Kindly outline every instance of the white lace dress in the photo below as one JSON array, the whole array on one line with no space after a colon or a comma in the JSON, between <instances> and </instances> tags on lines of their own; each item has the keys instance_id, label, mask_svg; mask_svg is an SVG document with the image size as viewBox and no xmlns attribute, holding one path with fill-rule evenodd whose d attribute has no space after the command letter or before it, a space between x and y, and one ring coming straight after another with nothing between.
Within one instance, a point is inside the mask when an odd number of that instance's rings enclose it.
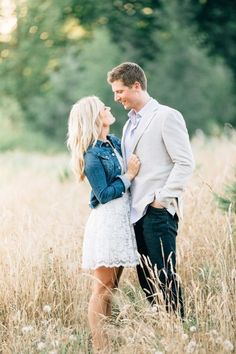
<instances>
[{"instance_id":1,"label":"white lace dress","mask_svg":"<svg viewBox=\"0 0 236 354\"><path fill-rule=\"evenodd\" d=\"M109 267L114 267L125 266L123 267L136 266L139 262L137 248L133 227L130 222L130 200L129 193L125 192L122 197L112 200L105 204L100 204L94 209L91 212L86 225L83 244L82 269L95 269L102 266ZM121 163L121 157L117 156L120 163Z\"/></svg>"}]
</instances>

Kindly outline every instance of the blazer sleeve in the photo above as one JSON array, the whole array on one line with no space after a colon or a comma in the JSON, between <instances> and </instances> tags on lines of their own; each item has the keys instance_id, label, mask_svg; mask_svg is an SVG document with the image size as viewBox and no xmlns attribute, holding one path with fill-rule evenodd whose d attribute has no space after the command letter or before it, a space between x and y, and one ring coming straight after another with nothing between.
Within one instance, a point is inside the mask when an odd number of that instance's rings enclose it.
<instances>
[{"instance_id":1,"label":"blazer sleeve","mask_svg":"<svg viewBox=\"0 0 236 354\"><path fill-rule=\"evenodd\" d=\"M169 207L170 201L174 198L179 198L183 191L188 180L194 169L195 165L191 147L187 130L185 122L182 116L178 111L172 110L168 115L164 121L162 127L162 138L165 145L167 151L173 163L173 167L167 180L161 191L159 191L155 198L165 207Z\"/></svg>"}]
</instances>

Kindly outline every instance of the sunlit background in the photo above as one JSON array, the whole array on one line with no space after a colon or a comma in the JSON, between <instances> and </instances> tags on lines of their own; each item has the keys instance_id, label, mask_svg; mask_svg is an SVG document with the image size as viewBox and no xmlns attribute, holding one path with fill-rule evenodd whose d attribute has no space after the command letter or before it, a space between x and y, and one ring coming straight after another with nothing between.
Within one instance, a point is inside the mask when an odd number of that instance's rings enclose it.
<instances>
[{"instance_id":1,"label":"sunlit background","mask_svg":"<svg viewBox=\"0 0 236 354\"><path fill-rule=\"evenodd\" d=\"M145 1L105 0L101 2L89 0L55 0L1 0L0 9L0 150L18 147L29 149L65 149L65 143L67 118L71 105L82 96L96 94L110 106L118 119L112 130L119 135L127 116L125 110L114 103L110 88L106 81L107 72L114 66L123 61L136 61L146 70L151 95L162 103L172 106L183 113L191 136L200 131L208 135L219 135L234 126L236 121L236 102L235 98L236 58L235 42L236 34L236 6L234 2L226 1L223 6L219 1L181 0L163 1L151 0Z\"/></svg>"},{"instance_id":2,"label":"sunlit background","mask_svg":"<svg viewBox=\"0 0 236 354\"><path fill-rule=\"evenodd\" d=\"M1 8L0 27L0 39L2 42L6 41L6 42L10 40L10 35L16 26L17 19L14 15L14 11L15 7L12 1L8 0L2 0Z\"/></svg>"}]
</instances>

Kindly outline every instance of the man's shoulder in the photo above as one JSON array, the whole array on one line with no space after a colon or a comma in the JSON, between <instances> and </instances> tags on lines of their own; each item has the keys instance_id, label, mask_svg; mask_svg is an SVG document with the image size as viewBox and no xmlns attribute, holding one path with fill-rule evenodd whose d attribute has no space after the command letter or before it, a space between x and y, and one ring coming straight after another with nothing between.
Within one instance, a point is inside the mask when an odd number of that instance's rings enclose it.
<instances>
[{"instance_id":1,"label":"man's shoulder","mask_svg":"<svg viewBox=\"0 0 236 354\"><path fill-rule=\"evenodd\" d=\"M167 114L171 114L180 115L182 116L181 112L180 112L176 109L172 107L162 104L159 103L159 111Z\"/></svg>"},{"instance_id":2,"label":"man's shoulder","mask_svg":"<svg viewBox=\"0 0 236 354\"><path fill-rule=\"evenodd\" d=\"M184 121L184 119L182 113L176 109L167 105L159 104L159 108L156 113L156 117L163 122L171 120L176 121Z\"/></svg>"}]
</instances>

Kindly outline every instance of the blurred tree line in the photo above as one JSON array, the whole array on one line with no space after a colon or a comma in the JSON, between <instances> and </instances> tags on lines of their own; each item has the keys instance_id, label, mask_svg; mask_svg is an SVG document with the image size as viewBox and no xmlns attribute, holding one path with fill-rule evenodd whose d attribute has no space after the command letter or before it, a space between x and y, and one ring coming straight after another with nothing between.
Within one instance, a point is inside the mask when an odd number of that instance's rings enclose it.
<instances>
[{"instance_id":1,"label":"blurred tree line","mask_svg":"<svg viewBox=\"0 0 236 354\"><path fill-rule=\"evenodd\" d=\"M111 106L118 120L112 130L119 135L127 116L123 108L113 102L113 96L110 88L106 81L106 74L112 67L124 61L136 61L146 70L151 95L162 103L172 106L181 111L185 118L191 135L199 128L208 134L217 134L226 123L236 126L236 103L235 99L236 75L236 2L227 0L128 0L105 0L101 1L87 0L33 0L11 1L15 4L14 15L17 19L17 25L7 40L0 36L0 132L1 148L8 148L15 144L49 146L54 143L62 146L66 139L67 118L72 104L82 96L94 94L99 96L106 104Z\"/></svg>"}]
</instances>

